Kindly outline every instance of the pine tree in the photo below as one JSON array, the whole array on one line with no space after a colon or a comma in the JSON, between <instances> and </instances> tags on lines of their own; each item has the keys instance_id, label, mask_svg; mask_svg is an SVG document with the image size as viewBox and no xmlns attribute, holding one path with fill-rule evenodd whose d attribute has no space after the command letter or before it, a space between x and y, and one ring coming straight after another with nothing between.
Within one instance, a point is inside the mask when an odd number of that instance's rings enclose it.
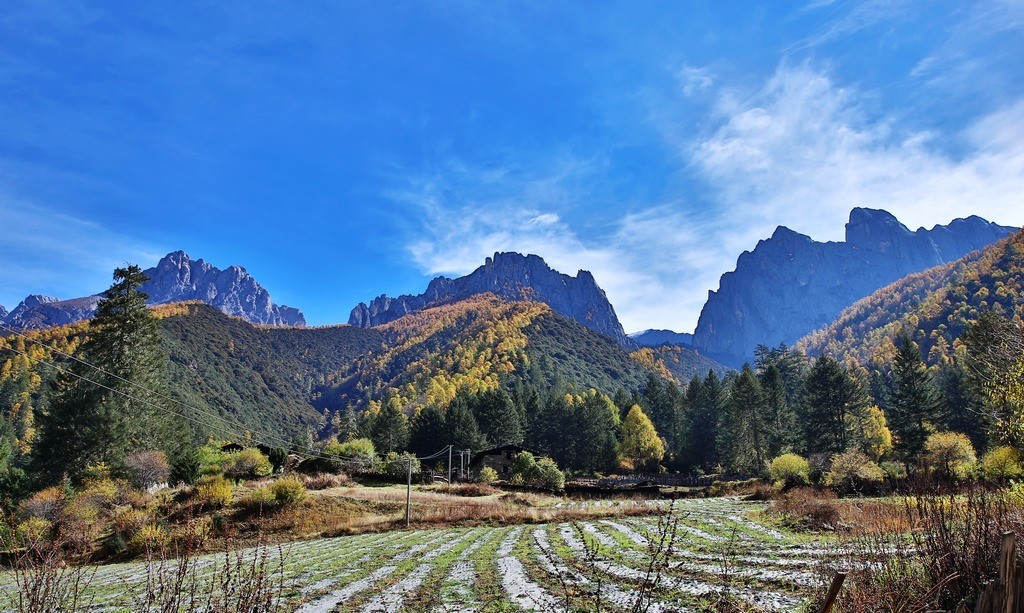
<instances>
[{"instance_id":1,"label":"pine tree","mask_svg":"<svg viewBox=\"0 0 1024 613\"><path fill-rule=\"evenodd\" d=\"M408 418L401 409L397 398L392 397L386 402L377 415L373 417L370 429L370 438L378 452L384 454L406 450L409 439L409 431Z\"/></svg>"},{"instance_id":2,"label":"pine tree","mask_svg":"<svg viewBox=\"0 0 1024 613\"><path fill-rule=\"evenodd\" d=\"M410 423L410 435L409 450L415 454L423 456L434 453L444 444L448 444L450 437L446 427L444 414L436 405L430 405L420 410Z\"/></svg>"},{"instance_id":3,"label":"pine tree","mask_svg":"<svg viewBox=\"0 0 1024 613\"><path fill-rule=\"evenodd\" d=\"M720 379L712 370L702 382L696 375L688 386L686 394L688 409L686 422L689 436L689 444L686 451L687 464L695 468L712 469L719 461L718 445L719 433L719 420L724 408L724 389Z\"/></svg>"},{"instance_id":4,"label":"pine tree","mask_svg":"<svg viewBox=\"0 0 1024 613\"><path fill-rule=\"evenodd\" d=\"M896 437L899 450L908 458L917 457L924 449L924 445L929 434L935 431L935 426L940 416L941 404L918 346L905 334L900 341L896 356L893 362L892 383L888 420Z\"/></svg>"},{"instance_id":5,"label":"pine tree","mask_svg":"<svg viewBox=\"0 0 1024 613\"><path fill-rule=\"evenodd\" d=\"M476 452L488 447L487 441L481 432L474 416L464 396L459 395L449 405L445 413L445 429L449 441L458 449L468 449Z\"/></svg>"},{"instance_id":6,"label":"pine tree","mask_svg":"<svg viewBox=\"0 0 1024 613\"><path fill-rule=\"evenodd\" d=\"M747 364L732 384L731 388L728 418L722 430L728 443L727 454L729 468L734 472L748 474L758 474L764 471L769 459L766 452L766 404L763 390L752 368Z\"/></svg>"},{"instance_id":7,"label":"pine tree","mask_svg":"<svg viewBox=\"0 0 1024 613\"><path fill-rule=\"evenodd\" d=\"M834 454L847 450L855 440L856 419L867 405L867 398L861 386L835 359L828 356L820 356L810 371L804 385L804 403L801 417L804 431L804 446L809 454L821 453Z\"/></svg>"},{"instance_id":8,"label":"pine tree","mask_svg":"<svg viewBox=\"0 0 1024 613\"><path fill-rule=\"evenodd\" d=\"M82 345L78 356L83 362L72 362L70 373L57 378L50 408L40 419L41 433L34 455L34 468L38 478L47 483L57 482L65 474L77 478L88 465L104 462L117 474L123 470L126 454L140 450L162 450L173 460L192 439L187 426L175 413L167 399L165 364L167 358L160 345L158 323L146 306L147 295L139 289L148 279L137 265L114 270L114 282L98 305L88 338Z\"/></svg>"},{"instance_id":9,"label":"pine tree","mask_svg":"<svg viewBox=\"0 0 1024 613\"><path fill-rule=\"evenodd\" d=\"M503 390L495 390L485 391L469 399L469 402L481 431L487 439L490 445L495 447L509 444L520 445L524 438L521 417L514 404L511 397Z\"/></svg>"},{"instance_id":10,"label":"pine tree","mask_svg":"<svg viewBox=\"0 0 1024 613\"><path fill-rule=\"evenodd\" d=\"M796 414L787 394L786 382L777 364L771 363L761 372L760 380L764 395L766 411L765 437L766 441L765 449L767 458L773 458L785 452L790 452L795 449L799 441Z\"/></svg>"}]
</instances>

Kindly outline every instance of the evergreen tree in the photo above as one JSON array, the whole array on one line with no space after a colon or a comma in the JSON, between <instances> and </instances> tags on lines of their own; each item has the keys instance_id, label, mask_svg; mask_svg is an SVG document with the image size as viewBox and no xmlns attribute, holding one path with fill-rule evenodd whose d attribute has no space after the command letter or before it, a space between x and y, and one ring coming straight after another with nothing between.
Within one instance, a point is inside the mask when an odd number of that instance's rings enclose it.
<instances>
[{"instance_id":1,"label":"evergreen tree","mask_svg":"<svg viewBox=\"0 0 1024 613\"><path fill-rule=\"evenodd\" d=\"M855 440L856 419L867 405L867 398L860 384L831 356L820 356L811 369L805 382L803 413L802 418L805 439L804 446L809 454L823 453L832 454L846 451Z\"/></svg>"},{"instance_id":2,"label":"evergreen tree","mask_svg":"<svg viewBox=\"0 0 1024 613\"><path fill-rule=\"evenodd\" d=\"M570 443L565 467L591 473L613 469L617 460L617 439L620 423L618 411L611 399L595 390L591 390L575 400L570 409Z\"/></svg>"},{"instance_id":3,"label":"evergreen tree","mask_svg":"<svg viewBox=\"0 0 1024 613\"><path fill-rule=\"evenodd\" d=\"M774 458L785 452L791 452L796 448L799 441L796 413L794 409L794 405L790 403L786 382L777 364L771 362L761 373L760 378L761 386L763 390L766 410L765 442L766 458Z\"/></svg>"},{"instance_id":4,"label":"evergreen tree","mask_svg":"<svg viewBox=\"0 0 1024 613\"><path fill-rule=\"evenodd\" d=\"M963 367L957 363L948 363L939 368L935 375L934 382L942 405L940 410L944 424L943 430L964 433L970 438L975 449L985 449L989 448L988 425L985 413L972 387L969 376Z\"/></svg>"},{"instance_id":5,"label":"evergreen tree","mask_svg":"<svg viewBox=\"0 0 1024 613\"><path fill-rule=\"evenodd\" d=\"M508 444L520 445L524 439L520 415L511 397L503 389L485 391L470 398L469 402L481 431L487 439L490 446L496 447Z\"/></svg>"},{"instance_id":6,"label":"evergreen tree","mask_svg":"<svg viewBox=\"0 0 1024 613\"><path fill-rule=\"evenodd\" d=\"M87 466L104 462L118 475L125 470L125 458L132 451L161 450L174 460L193 439L188 427L167 400L166 357L160 346L158 323L146 306L147 295L139 289L148 279L137 265L114 270L114 282L98 305L87 340L81 346L77 361L68 366L70 374L59 375L54 385L51 406L40 418L40 437L34 453L33 468L41 482L56 483L65 474L77 478Z\"/></svg>"},{"instance_id":7,"label":"evergreen tree","mask_svg":"<svg viewBox=\"0 0 1024 613\"><path fill-rule=\"evenodd\" d=\"M935 431L935 426L940 416L941 404L918 346L905 335L901 338L893 365L891 395L888 419L891 427L897 438L897 446L904 455L909 458L917 457L923 450L929 434Z\"/></svg>"},{"instance_id":8,"label":"evergreen tree","mask_svg":"<svg viewBox=\"0 0 1024 613\"><path fill-rule=\"evenodd\" d=\"M686 420L689 438L689 445L686 451L686 463L693 467L710 470L719 463L718 444L719 435L718 430L719 419L724 407L724 387L715 372L710 370L703 382L696 375L688 387L686 393L688 412Z\"/></svg>"},{"instance_id":9,"label":"evergreen tree","mask_svg":"<svg viewBox=\"0 0 1024 613\"><path fill-rule=\"evenodd\" d=\"M373 418L370 427L370 438L374 444L375 449L382 454L406 450L409 439L409 426L407 417L400 407L397 398L390 398Z\"/></svg>"},{"instance_id":10,"label":"evergreen tree","mask_svg":"<svg viewBox=\"0 0 1024 613\"><path fill-rule=\"evenodd\" d=\"M438 407L431 405L420 410L410 423L410 435L409 450L416 455L426 456L435 452L443 445L448 444L451 438L445 423L445 415Z\"/></svg>"},{"instance_id":11,"label":"evergreen tree","mask_svg":"<svg viewBox=\"0 0 1024 613\"><path fill-rule=\"evenodd\" d=\"M460 450L468 449L474 452L485 450L488 446L487 441L481 432L474 416L464 396L459 395L449 405L445 413L445 429L450 443Z\"/></svg>"},{"instance_id":12,"label":"evergreen tree","mask_svg":"<svg viewBox=\"0 0 1024 613\"><path fill-rule=\"evenodd\" d=\"M767 410L764 393L759 381L750 365L746 364L740 374L732 383L726 423L721 429L727 444L726 451L728 466L733 472L747 474L758 474L764 471L770 458L766 453L767 434L765 414Z\"/></svg>"}]
</instances>

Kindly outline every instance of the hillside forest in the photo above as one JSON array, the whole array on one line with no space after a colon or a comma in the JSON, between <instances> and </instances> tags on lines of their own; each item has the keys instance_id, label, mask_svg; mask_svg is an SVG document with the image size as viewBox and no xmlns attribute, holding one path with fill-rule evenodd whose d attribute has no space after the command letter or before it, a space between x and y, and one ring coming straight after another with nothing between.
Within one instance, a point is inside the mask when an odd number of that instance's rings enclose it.
<instances>
[{"instance_id":1,"label":"hillside forest","mask_svg":"<svg viewBox=\"0 0 1024 613\"><path fill-rule=\"evenodd\" d=\"M195 303L146 309L138 287L145 277L133 267L119 270L96 319L66 327L6 336L0 377L2 488L9 501L64 478L79 479L98 463L122 471L128 451L142 446L165 452L176 475L189 480L197 449L213 437L313 456L336 453L354 440L368 440L377 452L427 454L446 444L473 451L512 443L549 457L570 474L606 474L618 471L705 473L757 476L767 473L774 459L790 454L810 459L809 470L825 477L837 462L852 463L859 480L897 479L916 470L935 470L935 459L953 448L959 463L973 463L977 452L1022 443L1020 320L990 309L971 322L971 311L959 303L947 305L960 327L942 325L939 335L913 330L861 361L855 355L810 357L796 348L759 346L755 362L720 376L714 369L681 382L652 351L636 352L631 358L604 337L559 319L539 303L503 301L488 295L416 314L371 331L347 327L311 330L259 328ZM981 278L964 266L1006 267L1016 242L1000 245L997 252L949 267L958 283ZM958 331L950 352L933 350L942 344L932 339L925 359L920 340ZM979 296L980 289L945 289L943 296ZM1008 295L1007 274L988 274L1002 282L997 295ZM222 410L226 406L249 407L240 414Z\"/></svg>"}]
</instances>

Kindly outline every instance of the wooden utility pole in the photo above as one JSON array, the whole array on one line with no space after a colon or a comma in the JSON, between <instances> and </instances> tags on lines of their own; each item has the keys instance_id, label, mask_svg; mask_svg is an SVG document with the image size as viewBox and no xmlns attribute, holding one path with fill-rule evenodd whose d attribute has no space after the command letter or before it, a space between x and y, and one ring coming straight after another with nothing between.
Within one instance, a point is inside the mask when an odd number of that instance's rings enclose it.
<instances>
[{"instance_id":1,"label":"wooden utility pole","mask_svg":"<svg viewBox=\"0 0 1024 613\"><path fill-rule=\"evenodd\" d=\"M412 458L407 458L407 494L405 516L405 522L406 528L410 526L411 495Z\"/></svg>"},{"instance_id":2,"label":"wooden utility pole","mask_svg":"<svg viewBox=\"0 0 1024 613\"><path fill-rule=\"evenodd\" d=\"M451 478L452 476L452 447L451 443L448 447L448 470L447 481L450 486L452 482Z\"/></svg>"}]
</instances>

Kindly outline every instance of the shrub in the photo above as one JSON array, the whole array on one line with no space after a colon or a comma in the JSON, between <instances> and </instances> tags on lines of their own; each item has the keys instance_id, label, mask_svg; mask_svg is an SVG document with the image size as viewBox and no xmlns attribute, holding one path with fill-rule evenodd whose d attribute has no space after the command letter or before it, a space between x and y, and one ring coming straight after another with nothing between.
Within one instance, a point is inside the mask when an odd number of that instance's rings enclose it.
<instances>
[{"instance_id":1,"label":"shrub","mask_svg":"<svg viewBox=\"0 0 1024 613\"><path fill-rule=\"evenodd\" d=\"M336 487L346 487L355 485L355 482L347 475L343 473L319 473L310 475L302 475L301 480L308 490L321 490Z\"/></svg>"},{"instance_id":2,"label":"shrub","mask_svg":"<svg viewBox=\"0 0 1024 613\"><path fill-rule=\"evenodd\" d=\"M904 479L907 477L907 468L902 462L894 461L886 461L879 464L886 480L892 481L896 481Z\"/></svg>"},{"instance_id":3,"label":"shrub","mask_svg":"<svg viewBox=\"0 0 1024 613\"><path fill-rule=\"evenodd\" d=\"M300 480L292 477L288 477L277 480L269 486L269 488L275 502L280 505L288 505L297 504L306 498L306 488Z\"/></svg>"},{"instance_id":4,"label":"shrub","mask_svg":"<svg viewBox=\"0 0 1024 613\"><path fill-rule=\"evenodd\" d=\"M782 515L786 524L795 529L830 530L836 528L840 522L840 515L835 503L836 495L829 491L821 491L806 487L798 487L790 490L777 499L773 508Z\"/></svg>"},{"instance_id":5,"label":"shrub","mask_svg":"<svg viewBox=\"0 0 1024 613\"><path fill-rule=\"evenodd\" d=\"M407 478L409 469L408 465L410 461L412 465L412 473L416 474L420 472L421 468L420 462L413 454L390 452L384 457L383 470L384 474L393 477Z\"/></svg>"},{"instance_id":6,"label":"shrub","mask_svg":"<svg viewBox=\"0 0 1024 613\"><path fill-rule=\"evenodd\" d=\"M134 534L129 542L129 548L136 552L150 552L163 550L170 543L170 535L166 529L158 525L152 524L146 524Z\"/></svg>"},{"instance_id":7,"label":"shrub","mask_svg":"<svg viewBox=\"0 0 1024 613\"><path fill-rule=\"evenodd\" d=\"M480 471L478 480L483 483L488 484L492 483L498 480L499 476L495 469L489 466L486 466Z\"/></svg>"},{"instance_id":8,"label":"shrub","mask_svg":"<svg viewBox=\"0 0 1024 613\"><path fill-rule=\"evenodd\" d=\"M28 518L36 518L48 520L52 520L59 511L65 502L65 493L63 489L58 487L51 487L42 490L32 495L19 505L19 510L22 516Z\"/></svg>"},{"instance_id":9,"label":"shrub","mask_svg":"<svg viewBox=\"0 0 1024 613\"><path fill-rule=\"evenodd\" d=\"M150 450L131 453L125 457L125 466L129 483L135 488L144 490L154 485L168 482L170 474L170 467L167 457L163 452Z\"/></svg>"},{"instance_id":10,"label":"shrub","mask_svg":"<svg viewBox=\"0 0 1024 613\"><path fill-rule=\"evenodd\" d=\"M1024 476L1024 466L1022 466L1020 452L1010 446L1003 446L992 449L983 456L981 462L981 470L986 478L993 481L1004 481L1012 479L1018 479Z\"/></svg>"},{"instance_id":11,"label":"shrub","mask_svg":"<svg viewBox=\"0 0 1024 613\"><path fill-rule=\"evenodd\" d=\"M849 450L832 457L831 468L825 476L825 484L844 492L860 491L873 488L883 481L884 475L880 467L859 450Z\"/></svg>"},{"instance_id":12,"label":"shrub","mask_svg":"<svg viewBox=\"0 0 1024 613\"><path fill-rule=\"evenodd\" d=\"M229 459L229 455L221 449L220 445L211 441L211 442L196 449L196 455L200 468L200 475L208 475L223 474L227 466Z\"/></svg>"},{"instance_id":13,"label":"shrub","mask_svg":"<svg viewBox=\"0 0 1024 613\"><path fill-rule=\"evenodd\" d=\"M535 486L553 490L561 490L564 486L564 475L558 468L554 461L546 457L536 461L536 479Z\"/></svg>"},{"instance_id":14,"label":"shrub","mask_svg":"<svg viewBox=\"0 0 1024 613\"><path fill-rule=\"evenodd\" d=\"M519 453L514 460L511 472L510 481L515 484L530 484L536 479L537 473L537 468L536 461L532 453L523 451Z\"/></svg>"},{"instance_id":15,"label":"shrub","mask_svg":"<svg viewBox=\"0 0 1024 613\"><path fill-rule=\"evenodd\" d=\"M355 439L341 443L336 442L328 444L323 451L323 455L335 459L336 469L340 470L344 468L356 472L370 472L379 469L379 462L373 442L369 439Z\"/></svg>"},{"instance_id":16,"label":"shrub","mask_svg":"<svg viewBox=\"0 0 1024 613\"><path fill-rule=\"evenodd\" d=\"M228 457L228 461L224 471L225 476L237 480L268 476L272 473L273 468L268 458L256 448L250 448L230 453Z\"/></svg>"},{"instance_id":17,"label":"shrub","mask_svg":"<svg viewBox=\"0 0 1024 613\"><path fill-rule=\"evenodd\" d=\"M262 486L254 489L245 496L240 502L241 506L251 510L255 510L274 505L276 501L272 492L269 486Z\"/></svg>"},{"instance_id":18,"label":"shrub","mask_svg":"<svg viewBox=\"0 0 1024 613\"><path fill-rule=\"evenodd\" d=\"M969 438L965 434L954 432L943 432L930 435L925 444L925 459L936 475L942 478L960 480L966 479L972 475L977 465L977 456Z\"/></svg>"},{"instance_id":19,"label":"shrub","mask_svg":"<svg viewBox=\"0 0 1024 613\"><path fill-rule=\"evenodd\" d=\"M543 458L536 460L530 452L521 452L516 457L513 463L512 472L510 480L513 484L521 484L555 490L561 490L564 486L564 475L558 468L554 461L548 458Z\"/></svg>"},{"instance_id":20,"label":"shrub","mask_svg":"<svg viewBox=\"0 0 1024 613\"><path fill-rule=\"evenodd\" d=\"M809 483L810 465L807 460L797 454L790 453L777 456L771 463L769 469L770 479L774 482L780 482L787 487L791 487L801 485L805 485Z\"/></svg>"},{"instance_id":21,"label":"shrub","mask_svg":"<svg viewBox=\"0 0 1024 613\"><path fill-rule=\"evenodd\" d=\"M214 475L209 475L200 479L199 483L195 489L195 497L198 503L205 507L214 508L220 508L229 505L232 500L233 488L231 482L223 477Z\"/></svg>"}]
</instances>

